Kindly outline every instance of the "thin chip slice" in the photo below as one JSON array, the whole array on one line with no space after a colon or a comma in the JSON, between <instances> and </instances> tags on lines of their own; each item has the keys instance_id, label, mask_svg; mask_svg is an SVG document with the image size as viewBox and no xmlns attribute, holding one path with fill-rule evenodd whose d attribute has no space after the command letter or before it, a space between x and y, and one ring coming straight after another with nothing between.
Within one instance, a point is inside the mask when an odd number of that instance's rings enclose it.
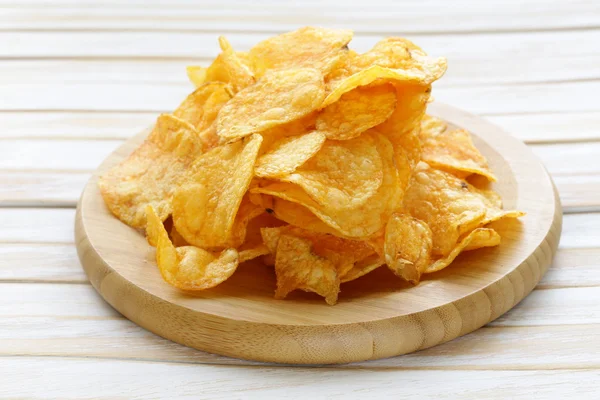
<instances>
[{"instance_id":1,"label":"thin chip slice","mask_svg":"<svg viewBox=\"0 0 600 400\"><path fill-rule=\"evenodd\" d=\"M144 143L125 160L111 169L101 177L98 184L102 195L109 210L123 222L135 228L144 228L146 224L145 206L152 205L163 222L172 213L171 200L178 185L186 179L188 168L196 158L203 153L204 147L196 130L189 123L171 115L165 114L158 117L156 124Z\"/></svg>"},{"instance_id":2,"label":"thin chip slice","mask_svg":"<svg viewBox=\"0 0 600 400\"><path fill-rule=\"evenodd\" d=\"M189 80L197 87L203 85L206 81L207 68L199 66L189 66L185 68Z\"/></svg>"},{"instance_id":3,"label":"thin chip slice","mask_svg":"<svg viewBox=\"0 0 600 400\"><path fill-rule=\"evenodd\" d=\"M297 68L311 67L319 69L324 75L328 73L345 51L345 46L352 40L353 32L349 30L304 27L292 32L285 33L265 40L254 46L249 53L258 77L262 76L267 70L274 69Z\"/></svg>"},{"instance_id":4,"label":"thin chip slice","mask_svg":"<svg viewBox=\"0 0 600 400\"><path fill-rule=\"evenodd\" d=\"M197 130L202 131L208 128L214 121L219 110L225 103L232 98L227 89L227 84L222 82L210 82L200 86L184 100L178 108L174 111L173 115L192 124Z\"/></svg>"},{"instance_id":5,"label":"thin chip slice","mask_svg":"<svg viewBox=\"0 0 600 400\"><path fill-rule=\"evenodd\" d=\"M156 243L156 261L162 276L164 280L173 286L185 290L205 290L216 286L230 277L235 271L238 265L238 252L234 249L226 249L217 255L193 246L175 247L171 242L162 222L151 206L147 206L147 233L150 240Z\"/></svg>"},{"instance_id":6,"label":"thin chip slice","mask_svg":"<svg viewBox=\"0 0 600 400\"><path fill-rule=\"evenodd\" d=\"M195 162L191 167L195 174L192 179L179 187L172 199L173 211L173 220L176 228L187 241L196 246L206 248L221 248L230 246L234 222L243 197L251 182L255 162L262 139L260 135L253 135L248 138L231 144L218 147L206 153Z\"/></svg>"},{"instance_id":7,"label":"thin chip slice","mask_svg":"<svg viewBox=\"0 0 600 400\"><path fill-rule=\"evenodd\" d=\"M383 181L376 193L367 201L357 207L340 210L336 204L319 204L297 185L284 182L270 183L263 187L257 187L250 190L255 193L260 193L280 198L304 206L313 214L335 230L337 236L352 238L365 238L383 229L387 221L393 212L398 209L401 201L401 189L399 185L398 174L394 161L392 144L383 135L373 134L383 165ZM295 225L297 222L285 221ZM309 228L299 225L305 229Z\"/></svg>"},{"instance_id":8,"label":"thin chip slice","mask_svg":"<svg viewBox=\"0 0 600 400\"><path fill-rule=\"evenodd\" d=\"M383 164L382 157L378 151L376 135L368 133L350 140L340 141L326 141L320 150L293 173L280 179L296 184L305 190L308 195L320 205L334 211L356 208L364 204L375 196L383 182Z\"/></svg>"},{"instance_id":9,"label":"thin chip slice","mask_svg":"<svg viewBox=\"0 0 600 400\"><path fill-rule=\"evenodd\" d=\"M318 70L311 68L303 68L269 72L255 84L241 91L220 110L217 120L217 134L226 141L230 142L254 133L258 133L273 127L290 122L308 115L320 105L325 95L323 77Z\"/></svg>"},{"instance_id":10,"label":"thin chip slice","mask_svg":"<svg viewBox=\"0 0 600 400\"><path fill-rule=\"evenodd\" d=\"M425 139L422 143L422 160L436 168L445 170L461 177L473 174L481 175L492 181L496 181L497 179L489 167L486 159L473 144L470 133L463 129L453 129L434 135L421 131L421 138Z\"/></svg>"},{"instance_id":11,"label":"thin chip slice","mask_svg":"<svg viewBox=\"0 0 600 400\"><path fill-rule=\"evenodd\" d=\"M326 302L331 305L336 304L339 291L340 281L335 267L331 261L312 252L311 241L285 234L280 236L277 247L275 262L275 269L277 280L277 287L274 298L283 299L292 291L298 289L316 293L325 298Z\"/></svg>"},{"instance_id":12,"label":"thin chip slice","mask_svg":"<svg viewBox=\"0 0 600 400\"><path fill-rule=\"evenodd\" d=\"M334 73L328 80L328 94L322 105L324 107L335 102L345 93L357 87L367 85L379 79L393 81L397 84L418 84L426 87L441 77L447 69L447 62L445 58L429 58L424 51L406 39L400 38L386 38L375 45L369 52L345 58L339 67L340 73Z\"/></svg>"},{"instance_id":13,"label":"thin chip slice","mask_svg":"<svg viewBox=\"0 0 600 400\"><path fill-rule=\"evenodd\" d=\"M244 242L238 249L241 263L264 255L271 254L270 250L263 242L261 231L264 228L271 228L283 225L283 223L268 213L265 212L250 220L247 226Z\"/></svg>"},{"instance_id":14,"label":"thin chip slice","mask_svg":"<svg viewBox=\"0 0 600 400\"><path fill-rule=\"evenodd\" d=\"M342 95L339 100L323 109L316 122L317 130L324 133L329 139L344 140L355 138L365 131L385 121L394 112L396 105L396 91L393 85L388 84L369 87L358 87Z\"/></svg>"},{"instance_id":15,"label":"thin chip slice","mask_svg":"<svg viewBox=\"0 0 600 400\"><path fill-rule=\"evenodd\" d=\"M293 226L289 225L273 228L265 228L261 229L261 234L264 242L272 254L276 254L278 242L281 235L286 234L309 240L312 244L312 248L314 253L331 261L334 265L339 275L342 276L352 268L356 262L365 258L373 253L373 250L367 242L341 238L331 235L310 231Z\"/></svg>"},{"instance_id":16,"label":"thin chip slice","mask_svg":"<svg viewBox=\"0 0 600 400\"><path fill-rule=\"evenodd\" d=\"M398 276L414 284L418 283L422 274L429 265L432 246L432 233L429 227L424 222L417 219L406 214L396 214L391 217L386 226L384 246L385 261L389 268Z\"/></svg>"},{"instance_id":17,"label":"thin chip slice","mask_svg":"<svg viewBox=\"0 0 600 400\"><path fill-rule=\"evenodd\" d=\"M318 131L314 131L303 135L289 137L281 139L273 144L270 151L260 157L257 161L255 168L255 175L259 177L270 178L282 177L293 172L319 151L323 145L326 139L324 134Z\"/></svg>"},{"instance_id":18,"label":"thin chip slice","mask_svg":"<svg viewBox=\"0 0 600 400\"><path fill-rule=\"evenodd\" d=\"M236 248L240 246L246 241L247 227L251 220L264 213L264 209L261 207L251 202L247 193L243 198L238 209L233 225L230 236L227 242L224 246L227 247L232 247Z\"/></svg>"},{"instance_id":19,"label":"thin chip slice","mask_svg":"<svg viewBox=\"0 0 600 400\"><path fill-rule=\"evenodd\" d=\"M425 140L431 137L434 137L446 131L448 127L447 123L443 120L439 118L428 115L424 115L421 121L421 134L420 136L421 140Z\"/></svg>"},{"instance_id":20,"label":"thin chip slice","mask_svg":"<svg viewBox=\"0 0 600 400\"><path fill-rule=\"evenodd\" d=\"M254 75L249 65L246 65L243 59L238 56L227 39L222 35L219 39L219 43L222 50L222 67L227 75L227 79L233 90L236 93L245 88L252 85L256 82Z\"/></svg>"},{"instance_id":21,"label":"thin chip slice","mask_svg":"<svg viewBox=\"0 0 600 400\"><path fill-rule=\"evenodd\" d=\"M269 199L271 202L269 210L272 211L274 216L280 220L292 225L311 231L336 235L341 235L338 231L326 224L308 209L300 204L285 200L281 198L270 196L261 196L264 198Z\"/></svg>"},{"instance_id":22,"label":"thin chip slice","mask_svg":"<svg viewBox=\"0 0 600 400\"><path fill-rule=\"evenodd\" d=\"M456 245L460 237L469 232L490 222L505 218L515 218L525 215L518 211L506 211L499 208L498 196L491 196L489 192L480 190L466 182L445 171L437 170L424 163L420 163L417 168L404 199L404 207L412 216L425 222L432 229L433 245L433 254L444 257L448 255Z\"/></svg>"},{"instance_id":23,"label":"thin chip slice","mask_svg":"<svg viewBox=\"0 0 600 400\"><path fill-rule=\"evenodd\" d=\"M373 254L355 263L354 266L343 275L339 276L342 283L349 282L359 278L369 273L385 264L384 260L377 254Z\"/></svg>"},{"instance_id":24,"label":"thin chip slice","mask_svg":"<svg viewBox=\"0 0 600 400\"><path fill-rule=\"evenodd\" d=\"M500 235L494 230L490 228L477 228L471 232L458 243L447 256L439 259L430 264L426 269L424 273L432 273L443 269L452 263L457 256L463 251L467 251L485 247L491 247L499 245L501 241Z\"/></svg>"},{"instance_id":25,"label":"thin chip slice","mask_svg":"<svg viewBox=\"0 0 600 400\"><path fill-rule=\"evenodd\" d=\"M176 247L190 246L190 245L176 229L174 224L171 224L170 233L169 235L172 243Z\"/></svg>"}]
</instances>

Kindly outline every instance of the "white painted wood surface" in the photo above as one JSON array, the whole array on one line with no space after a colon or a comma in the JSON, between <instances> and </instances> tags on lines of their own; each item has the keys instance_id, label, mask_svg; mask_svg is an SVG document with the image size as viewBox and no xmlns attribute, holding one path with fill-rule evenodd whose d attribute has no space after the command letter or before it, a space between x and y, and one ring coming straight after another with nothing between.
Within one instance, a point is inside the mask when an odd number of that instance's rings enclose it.
<instances>
[{"instance_id":1,"label":"white painted wood surface","mask_svg":"<svg viewBox=\"0 0 600 400\"><path fill-rule=\"evenodd\" d=\"M593 0L442 1L438 0L397 2L380 0L352 4L347 1L196 1L0 0L0 398L299 398L429 397L452 398L596 398L600 385L600 223L600 48L600 3ZM217 53L216 36L226 34L237 49L244 50L261 38L306 24L353 28L357 32L355 48L364 49L383 35L407 35L432 54L449 56L449 74L434 89L435 98L488 118L527 143L544 162L556 182L565 208L563 237L554 264L535 291L512 311L488 326L450 343L403 357L335 367L305 368L261 364L201 353L167 341L141 329L119 315L93 291L79 265L73 241L74 206L86 179L101 160L124 140L151 123L158 112L171 110L189 90L183 67L191 63L206 63Z\"/></svg>"}]
</instances>

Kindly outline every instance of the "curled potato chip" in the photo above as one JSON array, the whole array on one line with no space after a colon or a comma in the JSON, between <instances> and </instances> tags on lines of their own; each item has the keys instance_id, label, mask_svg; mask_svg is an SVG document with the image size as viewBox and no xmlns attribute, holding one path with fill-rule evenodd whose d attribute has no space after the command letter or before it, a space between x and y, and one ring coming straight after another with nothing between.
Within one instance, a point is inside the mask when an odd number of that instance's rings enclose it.
<instances>
[{"instance_id":1,"label":"curled potato chip","mask_svg":"<svg viewBox=\"0 0 600 400\"><path fill-rule=\"evenodd\" d=\"M277 287L274 298L283 299L293 290L298 289L316 293L325 298L326 302L331 305L336 304L339 291L340 281L335 267L331 261L312 252L312 246L309 240L285 234L279 237L275 259L275 269L277 280Z\"/></svg>"},{"instance_id":2,"label":"curled potato chip","mask_svg":"<svg viewBox=\"0 0 600 400\"><path fill-rule=\"evenodd\" d=\"M277 218L289 224L311 231L336 235L340 235L340 233L330 226L326 224L312 213L310 210L300 204L285 200L281 198L270 196L262 196L271 200L270 209Z\"/></svg>"},{"instance_id":3,"label":"curled potato chip","mask_svg":"<svg viewBox=\"0 0 600 400\"><path fill-rule=\"evenodd\" d=\"M169 236L170 236L171 241L175 247L189 246L190 245L176 229L174 225L175 224L171 224Z\"/></svg>"},{"instance_id":4,"label":"curled potato chip","mask_svg":"<svg viewBox=\"0 0 600 400\"><path fill-rule=\"evenodd\" d=\"M202 154L204 147L197 132L192 125L172 115L164 114L158 117L156 124L144 143L125 160L111 169L99 179L99 187L106 204L112 213L125 223L136 228L143 228L146 224L145 206L150 205L155 209L161 220L165 220L172 212L171 201L174 192L179 184L188 177L188 168L196 158Z\"/></svg>"},{"instance_id":5,"label":"curled potato chip","mask_svg":"<svg viewBox=\"0 0 600 400\"><path fill-rule=\"evenodd\" d=\"M264 209L261 207L251 202L247 193L242 199L235 218L229 238L225 246L228 247L234 247L236 248L240 246L245 242L248 224L253 219L264 213Z\"/></svg>"},{"instance_id":6,"label":"curled potato chip","mask_svg":"<svg viewBox=\"0 0 600 400\"><path fill-rule=\"evenodd\" d=\"M179 107L174 111L173 115L192 124L197 130L202 131L208 128L214 121L219 110L231 97L227 89L227 84L222 82L210 82L201 85L183 101Z\"/></svg>"},{"instance_id":7,"label":"curled potato chip","mask_svg":"<svg viewBox=\"0 0 600 400\"><path fill-rule=\"evenodd\" d=\"M219 43L222 50L221 56L222 58L222 67L227 75L227 81L232 87L234 92L238 92L243 89L255 83L254 75L251 69L237 53L233 49L230 43L223 35L219 39ZM210 79L210 76L207 72L207 75Z\"/></svg>"},{"instance_id":8,"label":"curled potato chip","mask_svg":"<svg viewBox=\"0 0 600 400\"><path fill-rule=\"evenodd\" d=\"M264 228L270 228L283 225L283 223L268 213L265 212L250 220L247 226L247 230L243 244L236 249L239 251L240 263L265 255L271 254L268 247L263 242L261 231Z\"/></svg>"},{"instance_id":9,"label":"curled potato chip","mask_svg":"<svg viewBox=\"0 0 600 400\"><path fill-rule=\"evenodd\" d=\"M189 66L185 68L189 80L197 87L203 85L206 81L207 68L199 66Z\"/></svg>"},{"instance_id":10,"label":"curled potato chip","mask_svg":"<svg viewBox=\"0 0 600 400\"><path fill-rule=\"evenodd\" d=\"M383 229L390 215L399 207L401 200L401 190L399 186L398 175L394 161L392 144L384 136L377 133L369 134L374 140L382 161L383 179L381 184L372 197L356 207L341 209L335 204L320 204L313 199L297 185L284 182L267 183L264 187L257 187L250 190L253 192L274 196L304 206L313 214L336 231L336 235L351 238L365 238ZM295 222L285 221L295 225ZM351 141L339 142L346 143Z\"/></svg>"},{"instance_id":11,"label":"curled potato chip","mask_svg":"<svg viewBox=\"0 0 600 400\"><path fill-rule=\"evenodd\" d=\"M282 234L286 234L309 240L312 244L312 249L315 254L328 259L334 264L339 275L343 275L354 266L355 262L361 260L370 255L374 252L372 248L367 242L341 238L328 234L320 233L299 228L290 225L272 228L265 228L261 229L261 234L264 242L272 254L276 254L277 246L279 238Z\"/></svg>"},{"instance_id":12,"label":"curled potato chip","mask_svg":"<svg viewBox=\"0 0 600 400\"><path fill-rule=\"evenodd\" d=\"M289 137L281 139L273 144L270 151L260 157L257 161L255 168L255 175L259 177L271 178L280 177L292 173L320 150L325 140L325 135L317 131L313 131L302 135Z\"/></svg>"},{"instance_id":13,"label":"curled potato chip","mask_svg":"<svg viewBox=\"0 0 600 400\"><path fill-rule=\"evenodd\" d=\"M489 192L480 190L466 182L445 171L437 170L424 163L420 163L413 177L404 198L404 207L412 216L425 222L431 228L433 240L433 254L444 257L448 255L456 245L460 237L469 232L490 222L504 218L515 218L525 214L517 211L504 211L499 206L497 196L492 196Z\"/></svg>"},{"instance_id":14,"label":"curled potato chip","mask_svg":"<svg viewBox=\"0 0 600 400\"><path fill-rule=\"evenodd\" d=\"M355 263L352 268L348 270L345 274L340 276L341 283L349 282L359 278L371 272L376 269L385 264L384 260L377 254L373 254Z\"/></svg>"},{"instance_id":15,"label":"curled potato chip","mask_svg":"<svg viewBox=\"0 0 600 400\"><path fill-rule=\"evenodd\" d=\"M262 132L270 128L290 122L308 115L320 105L325 94L324 89L323 77L318 70L311 68L302 68L269 72L255 84L241 91L220 110L217 120L217 134L226 141L230 142L251 134Z\"/></svg>"},{"instance_id":16,"label":"curled potato chip","mask_svg":"<svg viewBox=\"0 0 600 400\"><path fill-rule=\"evenodd\" d=\"M304 27L292 32L285 33L265 40L254 46L249 53L258 76L262 76L268 69L302 68L307 67L319 69L324 75L328 73L344 52L344 47L352 40L353 32L349 30Z\"/></svg>"},{"instance_id":17,"label":"curled potato chip","mask_svg":"<svg viewBox=\"0 0 600 400\"><path fill-rule=\"evenodd\" d=\"M434 137L446 131L448 127L447 123L443 120L439 118L428 115L424 115L421 121L421 125L420 136L421 140L426 140L429 138Z\"/></svg>"},{"instance_id":18,"label":"curled potato chip","mask_svg":"<svg viewBox=\"0 0 600 400\"><path fill-rule=\"evenodd\" d=\"M238 265L238 252L234 249L228 249L221 252L218 256L194 246L175 247L171 242L162 222L149 204L145 209L147 216L147 234L150 241L156 243L156 261L163 279L171 285L184 290L202 290L214 287L226 280L234 273Z\"/></svg>"},{"instance_id":19,"label":"curled potato chip","mask_svg":"<svg viewBox=\"0 0 600 400\"><path fill-rule=\"evenodd\" d=\"M357 137L363 132L385 121L393 113L396 106L396 90L392 84L384 84L370 87L358 87L342 95L339 100L323 109L316 122L317 130L325 134L329 139L346 140Z\"/></svg>"},{"instance_id":20,"label":"curled potato chip","mask_svg":"<svg viewBox=\"0 0 600 400\"><path fill-rule=\"evenodd\" d=\"M261 135L253 135L248 138L234 143L218 147L204 154L194 162L190 169L195 172L193 177L180 186L173 197L173 220L176 228L186 240L193 245L205 248L227 247L231 245L233 227L235 219L243 197L251 182L255 162L262 140Z\"/></svg>"},{"instance_id":21,"label":"curled potato chip","mask_svg":"<svg viewBox=\"0 0 600 400\"><path fill-rule=\"evenodd\" d=\"M389 268L398 276L414 284L418 283L421 275L429 265L432 246L432 233L429 227L424 222L417 219L406 214L395 214L390 219L386 225L384 247L385 261Z\"/></svg>"},{"instance_id":22,"label":"curled potato chip","mask_svg":"<svg viewBox=\"0 0 600 400\"><path fill-rule=\"evenodd\" d=\"M422 145L422 160L436 168L445 170L461 177L473 174L482 175L492 182L497 180L493 173L489 167L486 159L473 144L471 137L468 131L461 129L452 129L441 133L435 134L425 131L421 131Z\"/></svg>"},{"instance_id":23,"label":"curled potato chip","mask_svg":"<svg viewBox=\"0 0 600 400\"><path fill-rule=\"evenodd\" d=\"M499 245L501 241L500 235L494 230L490 228L477 228L464 237L451 251L448 255L435 261L425 269L425 273L432 273L443 269L452 263L457 256L463 251L467 251L485 247L491 247Z\"/></svg>"},{"instance_id":24,"label":"curled potato chip","mask_svg":"<svg viewBox=\"0 0 600 400\"><path fill-rule=\"evenodd\" d=\"M329 92L322 105L324 107L335 102L345 93L359 86L364 86L370 84L376 80L394 81L395 84L418 84L424 86L428 86L444 74L447 67L447 60L442 57L436 59L427 56L425 52L408 40L401 38L386 38L379 42L369 52L362 54L352 54L345 58L338 67L340 71L334 71L328 79L328 86Z\"/></svg>"},{"instance_id":25,"label":"curled potato chip","mask_svg":"<svg viewBox=\"0 0 600 400\"><path fill-rule=\"evenodd\" d=\"M320 150L293 173L279 179L294 183L303 188L310 197L318 203L333 210L341 210L358 207L374 197L383 182L383 164L382 157L378 151L376 135L367 133L350 140L325 142Z\"/></svg>"}]
</instances>

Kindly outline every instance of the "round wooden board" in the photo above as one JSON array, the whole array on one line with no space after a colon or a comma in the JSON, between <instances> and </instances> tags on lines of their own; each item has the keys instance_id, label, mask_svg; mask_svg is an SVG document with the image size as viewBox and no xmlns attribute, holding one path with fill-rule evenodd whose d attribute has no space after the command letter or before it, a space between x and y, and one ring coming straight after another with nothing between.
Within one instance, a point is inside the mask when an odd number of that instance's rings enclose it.
<instances>
[{"instance_id":1,"label":"round wooden board","mask_svg":"<svg viewBox=\"0 0 600 400\"><path fill-rule=\"evenodd\" d=\"M541 163L524 144L484 120L442 104L435 104L427 111L472 132L475 144L488 159L499 180L493 187L501 194L505 208L524 210L528 214L519 220L504 221L493 224L502 236L502 244L498 247L463 253L449 268L426 277L415 287L403 283L384 268L355 281L343 285L338 305L329 306L317 295L296 291L285 300L273 300L275 281L272 269L256 262L241 265L232 278L214 289L191 294L174 289L162 280L154 261L154 249L147 244L143 234L118 221L106 208L97 187L97 176L129 154L148 135L146 131L131 139L105 160L85 189L79 202L76 220L76 241L80 260L92 284L103 298L126 317L148 330L176 342L205 351L240 358L262 361L299 364L345 363L400 355L436 345L470 332L497 318L514 306L530 292L546 271L555 253L561 233L562 213L558 195L551 179Z\"/></svg>"}]
</instances>

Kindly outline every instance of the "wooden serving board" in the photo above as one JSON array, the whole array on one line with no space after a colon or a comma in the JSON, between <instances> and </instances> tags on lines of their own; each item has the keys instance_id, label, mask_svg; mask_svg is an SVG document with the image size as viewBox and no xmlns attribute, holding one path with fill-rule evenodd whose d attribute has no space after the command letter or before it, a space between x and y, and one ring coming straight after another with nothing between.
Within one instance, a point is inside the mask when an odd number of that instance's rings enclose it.
<instances>
[{"instance_id":1,"label":"wooden serving board","mask_svg":"<svg viewBox=\"0 0 600 400\"><path fill-rule=\"evenodd\" d=\"M285 300L273 300L275 281L273 270L257 262L241 265L233 277L214 289L195 293L182 292L170 286L162 280L154 261L155 250L147 244L144 235L117 220L105 206L97 187L97 176L129 154L147 135L148 131L140 133L108 157L86 187L79 202L76 220L76 241L80 260L92 284L103 298L126 317L148 330L176 342L205 351L240 358L271 362L302 364L344 363L400 355L439 344L468 333L499 317L514 306L530 292L547 270L556 251L561 232L562 214L558 195L545 168L525 145L484 120L442 104L430 106L429 112L472 132L475 144L488 159L499 180L493 187L502 195L505 207L523 210L528 214L519 220L502 221L493 224L502 236L502 244L497 247L464 253L446 270L427 276L417 287L404 283L383 268L355 281L343 284L338 304L330 307L317 295L296 291Z\"/></svg>"}]
</instances>

